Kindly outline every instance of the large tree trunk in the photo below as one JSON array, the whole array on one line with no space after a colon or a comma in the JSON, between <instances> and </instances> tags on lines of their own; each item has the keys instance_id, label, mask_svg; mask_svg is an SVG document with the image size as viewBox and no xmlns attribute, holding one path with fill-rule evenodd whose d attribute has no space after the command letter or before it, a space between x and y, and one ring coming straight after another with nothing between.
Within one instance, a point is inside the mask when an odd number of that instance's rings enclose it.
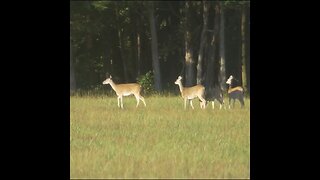
<instances>
[{"instance_id":1,"label":"large tree trunk","mask_svg":"<svg viewBox=\"0 0 320 180\"><path fill-rule=\"evenodd\" d=\"M141 58L141 47L140 32L140 20L138 16L137 23L137 32L136 37L137 35L137 45L136 43L137 47L137 76L138 78L141 74L140 66Z\"/></svg>"},{"instance_id":2,"label":"large tree trunk","mask_svg":"<svg viewBox=\"0 0 320 180\"><path fill-rule=\"evenodd\" d=\"M71 93L76 90L76 82L74 68L73 62L72 57L73 59L72 53L72 49L71 38L70 40L70 93Z\"/></svg>"},{"instance_id":3,"label":"large tree trunk","mask_svg":"<svg viewBox=\"0 0 320 180\"><path fill-rule=\"evenodd\" d=\"M242 7L241 10L241 52L242 70L242 84L245 90L247 90L247 85L246 62L246 40L245 35L246 28L245 30L246 24L246 12L245 7Z\"/></svg>"},{"instance_id":4,"label":"large tree trunk","mask_svg":"<svg viewBox=\"0 0 320 180\"><path fill-rule=\"evenodd\" d=\"M140 65L141 59L141 46L140 37L140 33L137 33L137 77L141 75Z\"/></svg>"},{"instance_id":5,"label":"large tree trunk","mask_svg":"<svg viewBox=\"0 0 320 180\"><path fill-rule=\"evenodd\" d=\"M247 77L247 90L250 95L250 7L247 7L247 11L246 15L247 19L246 28L246 53L245 51L247 59L246 63Z\"/></svg>"},{"instance_id":6,"label":"large tree trunk","mask_svg":"<svg viewBox=\"0 0 320 180\"><path fill-rule=\"evenodd\" d=\"M119 10L117 6L115 10L116 12L116 16L117 24L118 34L119 46L120 54L120 58L122 62L124 75L124 81L127 82L128 80L128 71L124 57L125 52L124 51L122 43L123 39L122 37L122 33L120 25Z\"/></svg>"},{"instance_id":7,"label":"large tree trunk","mask_svg":"<svg viewBox=\"0 0 320 180\"><path fill-rule=\"evenodd\" d=\"M197 72L197 84L203 83L202 82L202 69L203 63L204 49L206 42L206 35L208 20L209 5L207 1L203 1L203 26L201 34L200 44L198 57Z\"/></svg>"},{"instance_id":8,"label":"large tree trunk","mask_svg":"<svg viewBox=\"0 0 320 180\"><path fill-rule=\"evenodd\" d=\"M223 91L227 90L226 89L226 78L225 61L225 24L224 9L221 2L220 3L220 37L219 41L220 43L219 47L220 53L219 51L220 57L220 73L219 77L220 81L220 86Z\"/></svg>"},{"instance_id":9,"label":"large tree trunk","mask_svg":"<svg viewBox=\"0 0 320 180\"><path fill-rule=\"evenodd\" d=\"M208 62L206 67L205 86L208 87L212 87L216 85L217 83L216 81L218 80L216 76L220 73L215 72L218 70L219 70L216 66L219 64L217 60L219 52L218 50L219 36L219 20L220 10L218 2L215 4L215 8L214 23L213 34L211 42L209 47L209 56L207 59Z\"/></svg>"},{"instance_id":10,"label":"large tree trunk","mask_svg":"<svg viewBox=\"0 0 320 180\"><path fill-rule=\"evenodd\" d=\"M191 26L189 20L190 22L190 3L191 2L187 1L185 3L185 29L186 27L185 34L185 76L186 80L185 83L186 86L190 86L194 85L194 65L192 49L191 44Z\"/></svg>"},{"instance_id":11,"label":"large tree trunk","mask_svg":"<svg viewBox=\"0 0 320 180\"><path fill-rule=\"evenodd\" d=\"M149 18L150 22L151 38L152 59L152 63L153 69L155 86L155 90L160 91L162 90L161 81L160 65L158 57L159 57L158 52L158 45L156 29L156 24L154 14L154 2L149 2Z\"/></svg>"}]
</instances>

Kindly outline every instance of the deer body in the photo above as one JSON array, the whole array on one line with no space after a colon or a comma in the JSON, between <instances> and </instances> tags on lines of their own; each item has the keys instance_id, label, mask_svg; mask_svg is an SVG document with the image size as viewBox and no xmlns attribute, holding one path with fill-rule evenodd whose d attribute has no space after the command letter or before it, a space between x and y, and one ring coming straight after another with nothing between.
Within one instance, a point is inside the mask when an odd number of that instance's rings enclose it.
<instances>
[{"instance_id":1,"label":"deer body","mask_svg":"<svg viewBox=\"0 0 320 180\"><path fill-rule=\"evenodd\" d=\"M235 86L234 88L234 82L233 84L234 79L232 75L228 78L228 79L226 83L227 84L229 85L228 91L229 101L229 108L230 110L231 100L233 100L233 106L234 108L235 100L238 99L241 105L241 108L245 107L244 106L244 91L242 87L240 86Z\"/></svg>"},{"instance_id":2,"label":"deer body","mask_svg":"<svg viewBox=\"0 0 320 180\"><path fill-rule=\"evenodd\" d=\"M201 100L200 106L203 107L203 104L205 107L205 99L203 98L205 87L201 85L198 85L190 87L183 87L182 82L181 83L182 78L180 75L177 80L175 82L179 87L181 94L181 95L184 100L184 108L186 109L187 100L190 100L190 106L194 109L192 102L193 99L197 97Z\"/></svg>"},{"instance_id":3,"label":"deer body","mask_svg":"<svg viewBox=\"0 0 320 180\"><path fill-rule=\"evenodd\" d=\"M116 93L118 97L117 99L118 101L118 107L121 107L123 110L123 96L125 96L134 95L136 99L137 103L136 107L138 107L140 100L144 103L145 107L146 105L146 104L143 97L140 95L141 87L139 84L135 83L120 84L116 84L112 81L111 76L110 77L106 79L103 83L104 84L110 84L112 88Z\"/></svg>"},{"instance_id":4,"label":"deer body","mask_svg":"<svg viewBox=\"0 0 320 180\"><path fill-rule=\"evenodd\" d=\"M240 86L239 86L232 88L230 84L228 91L228 93L230 93L236 91L242 91L243 93L243 88Z\"/></svg>"},{"instance_id":5,"label":"deer body","mask_svg":"<svg viewBox=\"0 0 320 180\"><path fill-rule=\"evenodd\" d=\"M212 102L212 109L214 109L214 105L215 105L214 101L217 100L220 104L220 110L224 104L223 95L221 88L217 86L214 87L205 87L205 90L204 97L207 102ZM225 109L225 106L224 107Z\"/></svg>"}]
</instances>

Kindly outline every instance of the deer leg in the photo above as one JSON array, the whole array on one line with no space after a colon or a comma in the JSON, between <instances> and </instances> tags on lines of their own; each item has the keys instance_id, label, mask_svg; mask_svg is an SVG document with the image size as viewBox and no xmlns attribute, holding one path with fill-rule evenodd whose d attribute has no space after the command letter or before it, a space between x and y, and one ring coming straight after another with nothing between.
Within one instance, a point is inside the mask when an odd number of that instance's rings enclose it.
<instances>
[{"instance_id":1,"label":"deer leg","mask_svg":"<svg viewBox=\"0 0 320 180\"><path fill-rule=\"evenodd\" d=\"M188 100L190 101L190 106L191 104L192 109L194 109L192 102L192 99Z\"/></svg>"},{"instance_id":2,"label":"deer leg","mask_svg":"<svg viewBox=\"0 0 320 180\"><path fill-rule=\"evenodd\" d=\"M145 106L146 108L146 104L144 98L144 96L143 98L140 94L139 98L141 99Z\"/></svg>"},{"instance_id":3,"label":"deer leg","mask_svg":"<svg viewBox=\"0 0 320 180\"><path fill-rule=\"evenodd\" d=\"M206 101L202 96L198 96L198 97L204 105L204 110L206 105Z\"/></svg>"},{"instance_id":4,"label":"deer leg","mask_svg":"<svg viewBox=\"0 0 320 180\"><path fill-rule=\"evenodd\" d=\"M226 108L226 106L223 98L219 101L220 103L220 110L222 107L222 105L225 110Z\"/></svg>"},{"instance_id":5,"label":"deer leg","mask_svg":"<svg viewBox=\"0 0 320 180\"><path fill-rule=\"evenodd\" d=\"M123 110L123 96L120 97L121 103L121 107Z\"/></svg>"},{"instance_id":6,"label":"deer leg","mask_svg":"<svg viewBox=\"0 0 320 180\"><path fill-rule=\"evenodd\" d=\"M205 109L206 103L207 102L204 102L200 101L200 108Z\"/></svg>"},{"instance_id":7,"label":"deer leg","mask_svg":"<svg viewBox=\"0 0 320 180\"><path fill-rule=\"evenodd\" d=\"M214 99L212 102L212 109L214 109Z\"/></svg>"},{"instance_id":8,"label":"deer leg","mask_svg":"<svg viewBox=\"0 0 320 180\"><path fill-rule=\"evenodd\" d=\"M219 109L221 110L223 103L223 99L216 99L219 101L220 105Z\"/></svg>"},{"instance_id":9,"label":"deer leg","mask_svg":"<svg viewBox=\"0 0 320 180\"><path fill-rule=\"evenodd\" d=\"M241 108L245 107L244 106L244 101L243 97L240 97L239 100L241 104Z\"/></svg>"},{"instance_id":10,"label":"deer leg","mask_svg":"<svg viewBox=\"0 0 320 180\"><path fill-rule=\"evenodd\" d=\"M138 106L140 101L138 95L134 95L136 99L137 102L136 107L137 109Z\"/></svg>"},{"instance_id":11,"label":"deer leg","mask_svg":"<svg viewBox=\"0 0 320 180\"><path fill-rule=\"evenodd\" d=\"M231 106L231 97L229 97L229 105L228 105L230 110L231 107L230 104Z\"/></svg>"},{"instance_id":12,"label":"deer leg","mask_svg":"<svg viewBox=\"0 0 320 180\"><path fill-rule=\"evenodd\" d=\"M118 103L118 107L120 107L120 96L118 96L117 99Z\"/></svg>"}]
</instances>

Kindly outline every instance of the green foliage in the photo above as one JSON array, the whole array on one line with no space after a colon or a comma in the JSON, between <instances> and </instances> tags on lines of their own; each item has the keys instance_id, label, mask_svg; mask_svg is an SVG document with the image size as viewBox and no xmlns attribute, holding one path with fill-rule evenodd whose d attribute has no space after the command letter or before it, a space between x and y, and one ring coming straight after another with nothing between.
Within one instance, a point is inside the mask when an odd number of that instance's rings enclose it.
<instances>
[{"instance_id":1,"label":"green foliage","mask_svg":"<svg viewBox=\"0 0 320 180\"><path fill-rule=\"evenodd\" d=\"M154 76L152 72L150 71L148 71L145 75L141 75L137 78L137 82L142 86L144 94L149 94L149 95L153 93L155 93L154 84Z\"/></svg>"},{"instance_id":2,"label":"green foliage","mask_svg":"<svg viewBox=\"0 0 320 180\"><path fill-rule=\"evenodd\" d=\"M93 7L97 9L98 11L102 11L111 7L109 7L111 3L112 2L106 1L95 1L93 2L92 3Z\"/></svg>"},{"instance_id":3,"label":"green foliage","mask_svg":"<svg viewBox=\"0 0 320 180\"><path fill-rule=\"evenodd\" d=\"M86 90L94 92L104 92L99 90L95 89L95 85L101 83L101 76L108 71L118 75L121 81L128 81L124 74L125 68L129 78L140 72L145 72L152 70L151 51L151 40L148 7L149 2L138 1L70 1L70 30L72 54L71 58L73 62L77 89ZM165 73L160 74L163 82L162 86L164 91L168 90L172 91L171 87L172 81L169 86L165 86L169 79L171 82L181 70L184 58L185 44L185 3L181 1L161 2L154 2L155 15L157 24L158 54L161 70L165 69ZM209 1L210 5L207 36L208 42L212 40L212 32L214 21L214 5L218 3L225 8L226 64L226 73L237 74L241 66L238 60L241 52L240 45L241 40L240 31L240 13L241 7L250 7L250 1L239 1L229 0L227 1ZM202 25L202 19L203 5L201 1L194 1L190 3L190 19L191 44L196 64ZM144 92L148 94L153 93L153 78L150 72L149 77L144 75L138 78L144 88ZM209 49L204 56L209 57ZM138 46L138 36L139 38L139 49Z\"/></svg>"},{"instance_id":4,"label":"green foliage","mask_svg":"<svg viewBox=\"0 0 320 180\"><path fill-rule=\"evenodd\" d=\"M251 7L250 6L250 1L241 1L225 0L227 1L222 1L220 2L223 7L231 9L239 9L245 6Z\"/></svg>"}]
</instances>

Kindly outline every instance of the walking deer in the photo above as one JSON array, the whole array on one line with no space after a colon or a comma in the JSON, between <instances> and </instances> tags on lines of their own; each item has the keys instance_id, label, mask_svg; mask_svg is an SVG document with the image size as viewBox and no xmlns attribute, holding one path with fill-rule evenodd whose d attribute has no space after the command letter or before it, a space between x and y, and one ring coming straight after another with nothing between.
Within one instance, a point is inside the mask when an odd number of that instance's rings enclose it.
<instances>
[{"instance_id":1,"label":"walking deer","mask_svg":"<svg viewBox=\"0 0 320 180\"><path fill-rule=\"evenodd\" d=\"M144 103L145 107L146 105L144 98L140 95L141 87L142 86L136 83L119 84L115 84L112 79L112 76L110 75L111 76L104 81L103 80L103 84L110 84L112 88L116 93L118 97L117 99L118 101L118 107L121 107L123 110L123 96L128 96L133 94L135 97L137 102L136 107L138 107L140 100ZM121 100L121 105L120 103Z\"/></svg>"}]
</instances>

